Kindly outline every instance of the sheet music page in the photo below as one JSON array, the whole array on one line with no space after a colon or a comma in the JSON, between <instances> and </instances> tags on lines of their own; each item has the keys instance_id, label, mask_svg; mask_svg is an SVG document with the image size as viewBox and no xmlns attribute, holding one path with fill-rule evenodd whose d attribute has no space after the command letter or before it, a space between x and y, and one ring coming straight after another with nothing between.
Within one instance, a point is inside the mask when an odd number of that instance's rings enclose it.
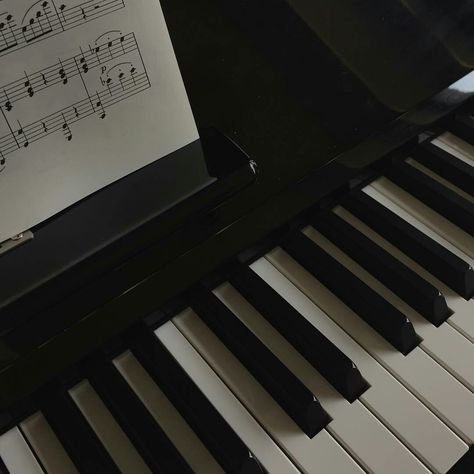
<instances>
[{"instance_id":1,"label":"sheet music page","mask_svg":"<svg viewBox=\"0 0 474 474\"><path fill-rule=\"evenodd\" d=\"M0 242L28 229L99 189L197 139L198 135L160 5L158 0L0 0Z\"/></svg>"}]
</instances>

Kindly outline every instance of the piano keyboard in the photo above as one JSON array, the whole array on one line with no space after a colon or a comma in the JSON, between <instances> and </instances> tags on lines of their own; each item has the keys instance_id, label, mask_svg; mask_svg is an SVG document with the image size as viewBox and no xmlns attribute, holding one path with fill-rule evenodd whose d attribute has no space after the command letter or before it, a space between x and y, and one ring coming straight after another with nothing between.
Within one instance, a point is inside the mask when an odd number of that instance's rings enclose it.
<instances>
[{"instance_id":1,"label":"piano keyboard","mask_svg":"<svg viewBox=\"0 0 474 474\"><path fill-rule=\"evenodd\" d=\"M405 162L394 164L385 175L343 200L336 208L308 218L307 226L249 265L237 266L226 282L211 290L202 285L186 296L190 306L156 329L141 325L122 336L123 348L118 355L96 354L75 369L75 383L56 382L35 396L36 412L0 437L0 473L22 474L117 473L364 473L386 474L449 473L474 473L474 238L474 148L453 135L445 134L430 144L420 146Z\"/></svg>"}]
</instances>

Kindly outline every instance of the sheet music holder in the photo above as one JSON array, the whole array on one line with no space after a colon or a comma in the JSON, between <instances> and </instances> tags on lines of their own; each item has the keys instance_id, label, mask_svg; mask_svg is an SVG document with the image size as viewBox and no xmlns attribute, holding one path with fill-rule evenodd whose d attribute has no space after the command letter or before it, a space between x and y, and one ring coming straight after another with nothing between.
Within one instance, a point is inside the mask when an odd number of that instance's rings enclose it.
<instances>
[{"instance_id":1,"label":"sheet music holder","mask_svg":"<svg viewBox=\"0 0 474 474\"><path fill-rule=\"evenodd\" d=\"M120 0L70 1L67 5L55 0L4 0L0 17L0 66L10 66L0 77L0 223L0 241L12 236L0 246L0 325L4 330L13 322L17 324L81 280L94 278L94 268L103 272L112 268L110 253L114 251L115 265L167 233L166 214L172 208L180 209L181 223L211 208L255 179L255 168L243 151L217 131L207 131L199 138L159 2ZM42 296L40 300L34 298L40 287Z\"/></svg>"}]
</instances>

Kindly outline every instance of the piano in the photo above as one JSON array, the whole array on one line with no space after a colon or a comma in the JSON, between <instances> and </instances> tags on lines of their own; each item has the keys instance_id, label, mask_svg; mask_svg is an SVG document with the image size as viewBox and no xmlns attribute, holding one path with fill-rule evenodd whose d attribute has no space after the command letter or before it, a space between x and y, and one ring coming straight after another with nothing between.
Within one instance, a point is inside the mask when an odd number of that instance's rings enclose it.
<instances>
[{"instance_id":1,"label":"piano","mask_svg":"<svg viewBox=\"0 0 474 474\"><path fill-rule=\"evenodd\" d=\"M474 473L474 100L474 2L429 0L378 1L270 0L161 0L202 140L119 181L33 229L35 238L0 255L0 472L4 474L204 473L451 474Z\"/></svg>"}]
</instances>

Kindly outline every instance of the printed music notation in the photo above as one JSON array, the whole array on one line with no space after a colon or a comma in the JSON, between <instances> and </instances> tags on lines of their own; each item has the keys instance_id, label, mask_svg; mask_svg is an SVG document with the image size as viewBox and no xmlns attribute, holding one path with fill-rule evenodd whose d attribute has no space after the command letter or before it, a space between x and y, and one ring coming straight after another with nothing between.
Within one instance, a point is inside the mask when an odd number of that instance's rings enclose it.
<instances>
[{"instance_id":1,"label":"printed music notation","mask_svg":"<svg viewBox=\"0 0 474 474\"><path fill-rule=\"evenodd\" d=\"M38 0L28 8L18 23L13 14L7 12L0 14L0 57L21 49L31 44L61 33L79 26L125 7L124 0L86 0L79 4L70 6L64 3L60 3L56 0Z\"/></svg>"},{"instance_id":2,"label":"printed music notation","mask_svg":"<svg viewBox=\"0 0 474 474\"><path fill-rule=\"evenodd\" d=\"M26 71L23 77L0 88L0 104L7 112L11 111L16 103L26 98L30 98L39 93L43 90L58 84L66 85L71 80L80 74L86 74L91 70L109 62L110 61L126 54L137 50L138 46L134 34L129 34L103 43L88 47L86 51L82 51L73 57L61 60L54 65L45 68L37 72L28 74Z\"/></svg>"},{"instance_id":3,"label":"printed music notation","mask_svg":"<svg viewBox=\"0 0 474 474\"><path fill-rule=\"evenodd\" d=\"M0 0L0 243L42 222L71 205L119 179L191 143L199 138L172 46L159 0Z\"/></svg>"},{"instance_id":4,"label":"printed music notation","mask_svg":"<svg viewBox=\"0 0 474 474\"><path fill-rule=\"evenodd\" d=\"M73 138L71 124L96 114L101 120L106 118L108 108L147 89L151 86L135 35L131 33L123 35L118 31L112 31L104 34L86 48L79 48L80 53L72 57L60 60L55 64L31 73L24 72L23 76L5 85L0 85L0 110L9 130L8 134L0 138L0 172L5 168L7 155L22 148L28 148L31 144L56 132L61 131L68 142ZM18 119L11 120L10 116L20 101L33 99L49 88L68 87L75 79L79 80L85 94L84 98L35 121L25 124ZM92 86L88 78L94 70L99 70L93 80Z\"/></svg>"},{"instance_id":5,"label":"printed music notation","mask_svg":"<svg viewBox=\"0 0 474 474\"><path fill-rule=\"evenodd\" d=\"M106 116L106 109L117 103L143 91L151 86L145 71L137 74L130 73L127 77L123 76L120 83L110 86L105 90L89 95L82 100L28 125L23 125L18 122L18 126L12 129L12 133L0 139L0 153L5 163L5 157L10 153L22 148L27 148L30 144L55 132L62 131L69 142L72 138L72 132L70 126L74 123L95 114L103 120Z\"/></svg>"}]
</instances>

